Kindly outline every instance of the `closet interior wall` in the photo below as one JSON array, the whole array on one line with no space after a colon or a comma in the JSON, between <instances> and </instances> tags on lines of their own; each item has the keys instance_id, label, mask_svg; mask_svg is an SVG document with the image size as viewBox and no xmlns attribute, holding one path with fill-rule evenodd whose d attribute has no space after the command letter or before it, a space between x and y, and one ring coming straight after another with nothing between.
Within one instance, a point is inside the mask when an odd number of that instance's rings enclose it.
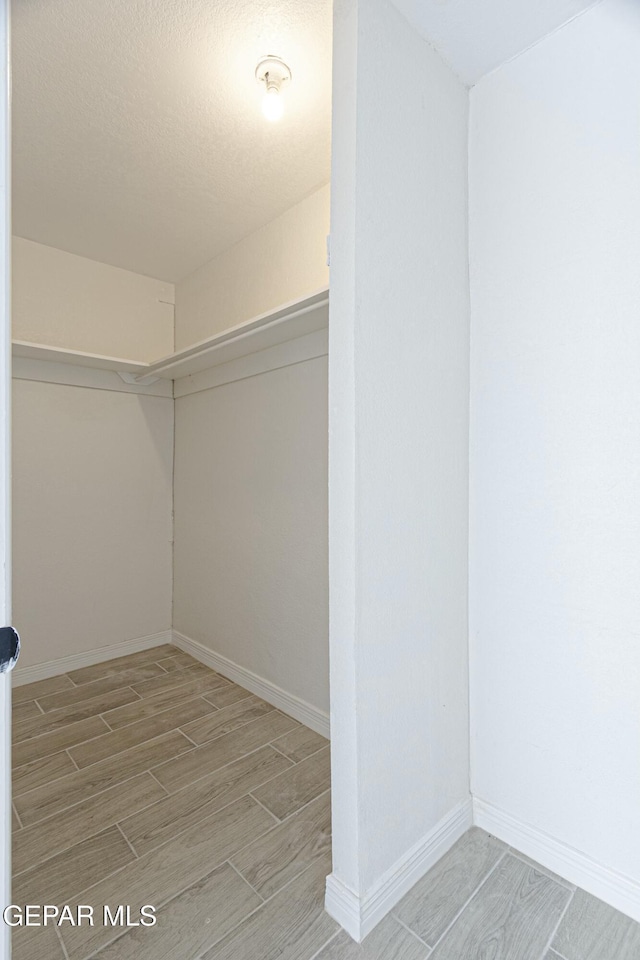
<instances>
[{"instance_id":1,"label":"closet interior wall","mask_svg":"<svg viewBox=\"0 0 640 960\"><path fill-rule=\"evenodd\" d=\"M217 655L307 707L324 733L328 728L327 411L327 329L262 352L270 360L262 373L245 358L223 366L219 385L195 388L199 377L176 379L175 402L170 380L145 387L127 385L112 373L107 388L47 381L58 364L17 359L14 368L14 582L16 623L25 638L21 669L128 643L148 643L161 636L197 645L199 656ZM327 185L175 286L16 238L14 245L14 339L148 363L328 286L326 240L329 230L329 189Z\"/></svg>"},{"instance_id":2,"label":"closet interior wall","mask_svg":"<svg viewBox=\"0 0 640 960\"><path fill-rule=\"evenodd\" d=\"M13 620L24 641L16 679L23 669L137 639L164 634L171 629L173 398L51 382L34 375L34 365L15 359L13 385ZM13 338L87 352L145 360L173 350L173 286L19 238L13 238Z\"/></svg>"}]
</instances>

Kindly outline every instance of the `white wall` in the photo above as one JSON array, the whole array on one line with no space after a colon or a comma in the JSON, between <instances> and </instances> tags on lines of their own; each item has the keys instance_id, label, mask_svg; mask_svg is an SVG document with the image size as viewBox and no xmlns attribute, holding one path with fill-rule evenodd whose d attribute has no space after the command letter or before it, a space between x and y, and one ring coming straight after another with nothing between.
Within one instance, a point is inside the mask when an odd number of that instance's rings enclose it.
<instances>
[{"instance_id":1,"label":"white wall","mask_svg":"<svg viewBox=\"0 0 640 960\"><path fill-rule=\"evenodd\" d=\"M481 82L472 90L470 143L472 351L471 510L471 606L473 793L487 804L607 867L611 889L580 872L573 879L640 918L640 709L640 494L640 314L640 7L629 0L607 0Z\"/></svg>"},{"instance_id":2,"label":"white wall","mask_svg":"<svg viewBox=\"0 0 640 960\"><path fill-rule=\"evenodd\" d=\"M20 668L171 629L173 399L136 395L14 379L13 408L13 622L23 638Z\"/></svg>"},{"instance_id":3,"label":"white wall","mask_svg":"<svg viewBox=\"0 0 640 960\"><path fill-rule=\"evenodd\" d=\"M18 669L101 647L165 631L171 628L172 544L173 399L17 379L13 382L13 576L14 622L24 641ZM13 338L76 350L143 360L153 359L173 351L173 286L19 238L13 238Z\"/></svg>"},{"instance_id":4,"label":"white wall","mask_svg":"<svg viewBox=\"0 0 640 960\"><path fill-rule=\"evenodd\" d=\"M328 711L327 459L327 357L320 357L176 399L174 602L174 628L322 711Z\"/></svg>"},{"instance_id":5,"label":"white wall","mask_svg":"<svg viewBox=\"0 0 640 960\"><path fill-rule=\"evenodd\" d=\"M328 285L329 273L326 263L326 237L329 232L329 210L330 194L328 185L314 193L183 280L176 287L176 348L181 349L293 300L299 299Z\"/></svg>"},{"instance_id":6,"label":"white wall","mask_svg":"<svg viewBox=\"0 0 640 960\"><path fill-rule=\"evenodd\" d=\"M12 315L13 339L134 360L153 361L173 352L173 315L174 289L172 285L14 236L12 248Z\"/></svg>"},{"instance_id":7,"label":"white wall","mask_svg":"<svg viewBox=\"0 0 640 960\"><path fill-rule=\"evenodd\" d=\"M330 350L330 554L334 857L327 902L335 916L339 905L351 904L351 933L363 935L372 893L384 885L386 910L402 892L386 872L405 869L409 851L425 853L437 824L468 800L467 540L468 466L468 382L469 320L467 257L467 91L431 47L420 38L388 0L338 0L335 11Z\"/></svg>"}]
</instances>

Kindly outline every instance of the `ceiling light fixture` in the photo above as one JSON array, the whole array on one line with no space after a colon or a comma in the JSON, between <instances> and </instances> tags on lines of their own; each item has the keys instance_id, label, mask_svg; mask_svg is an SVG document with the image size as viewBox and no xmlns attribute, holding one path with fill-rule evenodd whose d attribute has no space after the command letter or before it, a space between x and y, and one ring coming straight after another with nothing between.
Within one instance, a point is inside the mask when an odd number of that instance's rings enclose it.
<instances>
[{"instance_id":1,"label":"ceiling light fixture","mask_svg":"<svg viewBox=\"0 0 640 960\"><path fill-rule=\"evenodd\" d=\"M262 104L263 115L270 121L276 121L282 117L284 110L281 94L281 89L284 83L291 80L291 71L281 58L274 56L269 56L261 59L256 68L255 75L257 80L265 85L265 93Z\"/></svg>"}]
</instances>

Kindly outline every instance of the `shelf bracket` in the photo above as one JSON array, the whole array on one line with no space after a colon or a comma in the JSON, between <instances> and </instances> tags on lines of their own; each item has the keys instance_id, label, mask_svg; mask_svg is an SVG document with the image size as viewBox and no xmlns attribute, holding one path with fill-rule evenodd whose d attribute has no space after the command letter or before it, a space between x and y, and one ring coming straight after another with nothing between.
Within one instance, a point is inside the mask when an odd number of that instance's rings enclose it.
<instances>
[{"instance_id":1,"label":"shelf bracket","mask_svg":"<svg viewBox=\"0 0 640 960\"><path fill-rule=\"evenodd\" d=\"M150 385L162 378L153 375L143 376L137 373L126 372L118 371L118 374L125 383L144 386Z\"/></svg>"}]
</instances>

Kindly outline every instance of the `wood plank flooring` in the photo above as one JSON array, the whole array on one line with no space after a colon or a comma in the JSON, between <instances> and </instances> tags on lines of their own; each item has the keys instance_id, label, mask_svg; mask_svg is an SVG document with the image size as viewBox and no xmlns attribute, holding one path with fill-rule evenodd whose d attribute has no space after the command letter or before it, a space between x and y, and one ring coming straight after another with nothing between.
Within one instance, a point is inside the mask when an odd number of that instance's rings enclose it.
<instances>
[{"instance_id":1,"label":"wood plank flooring","mask_svg":"<svg viewBox=\"0 0 640 960\"><path fill-rule=\"evenodd\" d=\"M319 888L330 868L330 821L328 741L173 647L163 646L15 689L13 736L14 817L13 858L15 903L94 904L96 925L14 929L13 960L47 957L69 960L145 958L197 960L310 868L318 865L317 950L338 928L323 912ZM112 927L102 925L102 905L116 906L130 904L134 918L145 903L159 908L156 927ZM277 787L262 801L254 794L273 780Z\"/></svg>"},{"instance_id":2,"label":"wood plank flooring","mask_svg":"<svg viewBox=\"0 0 640 960\"><path fill-rule=\"evenodd\" d=\"M20 903L94 906L95 926L17 927L13 933L13 960L366 960L640 960L640 926L477 828L470 829L361 944L355 944L323 910L325 879L331 868L331 828L329 744L320 736L172 646L166 645L17 688L14 692L13 900ZM157 907L156 926L104 926L102 906L130 905L133 921L145 903Z\"/></svg>"}]
</instances>

